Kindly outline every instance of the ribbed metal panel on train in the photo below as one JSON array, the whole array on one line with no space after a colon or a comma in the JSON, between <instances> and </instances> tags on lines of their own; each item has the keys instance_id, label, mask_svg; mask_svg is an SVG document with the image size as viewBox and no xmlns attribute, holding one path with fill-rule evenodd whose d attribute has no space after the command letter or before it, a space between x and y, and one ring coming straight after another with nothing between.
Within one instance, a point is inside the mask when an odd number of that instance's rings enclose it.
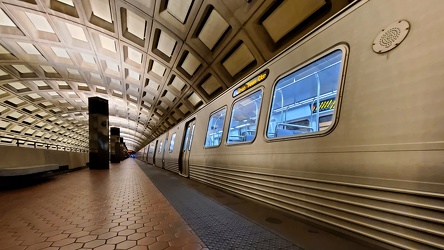
<instances>
[{"instance_id":1,"label":"ribbed metal panel on train","mask_svg":"<svg viewBox=\"0 0 444 250\"><path fill-rule=\"evenodd\" d=\"M395 189L383 189L379 186L370 186L322 180L280 176L268 174L203 167L193 166L192 177L208 184L212 185L298 213L305 216L365 235L370 235L374 238L381 241L394 244L400 247L415 249L435 249L443 246L443 236L444 229L442 216L444 205L443 200L437 200L433 193L425 194L408 192Z\"/></svg>"}]
</instances>

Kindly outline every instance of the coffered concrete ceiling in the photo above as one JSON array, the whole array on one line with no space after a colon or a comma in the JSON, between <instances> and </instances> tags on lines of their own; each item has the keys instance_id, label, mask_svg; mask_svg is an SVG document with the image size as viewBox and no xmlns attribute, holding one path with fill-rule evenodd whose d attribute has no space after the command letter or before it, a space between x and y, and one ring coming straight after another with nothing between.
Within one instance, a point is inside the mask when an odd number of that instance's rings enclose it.
<instances>
[{"instance_id":1,"label":"coffered concrete ceiling","mask_svg":"<svg viewBox=\"0 0 444 250\"><path fill-rule=\"evenodd\" d=\"M130 149L137 150L153 139L185 118L312 29L346 6L350 0L286 0L280 1L266 0L53 0L0 0L0 135L2 144L9 144L28 140L52 144L81 149L88 149L88 98L96 95L109 100L110 126L120 127L122 136Z\"/></svg>"}]
</instances>

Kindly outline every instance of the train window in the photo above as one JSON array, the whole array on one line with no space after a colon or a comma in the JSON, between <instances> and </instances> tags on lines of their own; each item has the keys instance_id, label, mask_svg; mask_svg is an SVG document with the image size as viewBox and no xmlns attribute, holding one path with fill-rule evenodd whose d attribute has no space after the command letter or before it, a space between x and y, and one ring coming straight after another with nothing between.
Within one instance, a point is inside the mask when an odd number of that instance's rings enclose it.
<instances>
[{"instance_id":1,"label":"train window","mask_svg":"<svg viewBox=\"0 0 444 250\"><path fill-rule=\"evenodd\" d=\"M162 151L162 141L160 141L159 148L158 149L158 153L161 153Z\"/></svg>"},{"instance_id":2,"label":"train window","mask_svg":"<svg viewBox=\"0 0 444 250\"><path fill-rule=\"evenodd\" d=\"M191 147L193 139L194 132L195 126L195 124L193 124L191 131L189 144L188 147L188 151L192 150L191 149Z\"/></svg>"},{"instance_id":3,"label":"train window","mask_svg":"<svg viewBox=\"0 0 444 250\"><path fill-rule=\"evenodd\" d=\"M260 110L262 95L262 89L239 100L234 103L230 121L229 131L227 137L227 144L232 144L244 142L250 142L255 138L258 118Z\"/></svg>"},{"instance_id":4,"label":"train window","mask_svg":"<svg viewBox=\"0 0 444 250\"><path fill-rule=\"evenodd\" d=\"M183 144L183 149L182 149L184 153L186 151L188 139L189 139L190 128L191 127L187 126L185 138Z\"/></svg>"},{"instance_id":5,"label":"train window","mask_svg":"<svg viewBox=\"0 0 444 250\"><path fill-rule=\"evenodd\" d=\"M336 102L343 64L343 56L344 52L341 50L336 50L323 57L303 67L279 80L274 87L272 106L268 122L267 137L272 138L286 136L291 136L325 131L330 128L333 122L333 114L336 106Z\"/></svg>"},{"instance_id":6,"label":"train window","mask_svg":"<svg viewBox=\"0 0 444 250\"><path fill-rule=\"evenodd\" d=\"M170 146L169 148L169 152L172 153L174 148L175 139L176 137L176 133L174 133L171 138Z\"/></svg>"},{"instance_id":7,"label":"train window","mask_svg":"<svg viewBox=\"0 0 444 250\"><path fill-rule=\"evenodd\" d=\"M220 109L222 110L217 111L210 115L210 117L207 130L205 143L205 147L215 147L219 146L221 142L224 124L226 113L226 108Z\"/></svg>"}]
</instances>

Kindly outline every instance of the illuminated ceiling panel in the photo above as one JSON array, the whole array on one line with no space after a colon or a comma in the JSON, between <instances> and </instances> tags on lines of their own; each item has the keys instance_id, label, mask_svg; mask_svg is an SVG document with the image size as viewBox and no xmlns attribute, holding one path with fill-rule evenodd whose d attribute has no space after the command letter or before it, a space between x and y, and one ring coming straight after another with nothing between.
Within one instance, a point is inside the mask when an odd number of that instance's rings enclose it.
<instances>
[{"instance_id":1,"label":"illuminated ceiling panel","mask_svg":"<svg viewBox=\"0 0 444 250\"><path fill-rule=\"evenodd\" d=\"M176 98L176 96L175 96L170 92L167 91L165 95L165 99L166 97L169 101L174 102L174 101Z\"/></svg>"},{"instance_id":2,"label":"illuminated ceiling panel","mask_svg":"<svg viewBox=\"0 0 444 250\"><path fill-rule=\"evenodd\" d=\"M0 46L0 54L10 54L10 52L1 45Z\"/></svg>"},{"instance_id":3,"label":"illuminated ceiling panel","mask_svg":"<svg viewBox=\"0 0 444 250\"><path fill-rule=\"evenodd\" d=\"M18 71L21 73L32 73L33 71L26 66L24 65L12 65L12 67L13 67Z\"/></svg>"},{"instance_id":4,"label":"illuminated ceiling panel","mask_svg":"<svg viewBox=\"0 0 444 250\"><path fill-rule=\"evenodd\" d=\"M275 43L283 37L300 24L316 11L326 4L325 0L298 1L287 0L278 6L278 8L263 21L263 25Z\"/></svg>"},{"instance_id":5,"label":"illuminated ceiling panel","mask_svg":"<svg viewBox=\"0 0 444 250\"><path fill-rule=\"evenodd\" d=\"M0 121L0 129L5 130L6 130L6 128L11 124L5 121L1 120Z\"/></svg>"},{"instance_id":6,"label":"illuminated ceiling panel","mask_svg":"<svg viewBox=\"0 0 444 250\"><path fill-rule=\"evenodd\" d=\"M212 76L208 78L201 86L205 91L208 95L210 95L214 93L217 89L221 87L221 86L217 80L214 76Z\"/></svg>"},{"instance_id":7,"label":"illuminated ceiling panel","mask_svg":"<svg viewBox=\"0 0 444 250\"><path fill-rule=\"evenodd\" d=\"M193 54L189 53L188 53L185 59L181 65L181 66L189 75L193 76L194 74L201 64L201 63Z\"/></svg>"},{"instance_id":8,"label":"illuminated ceiling panel","mask_svg":"<svg viewBox=\"0 0 444 250\"><path fill-rule=\"evenodd\" d=\"M188 98L188 102L189 100L190 102L193 106L197 106L198 103L202 101L200 97L195 93L191 94Z\"/></svg>"},{"instance_id":9,"label":"illuminated ceiling panel","mask_svg":"<svg viewBox=\"0 0 444 250\"><path fill-rule=\"evenodd\" d=\"M142 53L136 50L131 47L127 47L128 49L128 58L133 61L139 64L142 63L142 55L143 57Z\"/></svg>"},{"instance_id":10,"label":"illuminated ceiling panel","mask_svg":"<svg viewBox=\"0 0 444 250\"><path fill-rule=\"evenodd\" d=\"M8 117L12 118L16 120L20 119L20 118L24 115L16 111L14 111L10 113L9 112Z\"/></svg>"},{"instance_id":11,"label":"illuminated ceiling panel","mask_svg":"<svg viewBox=\"0 0 444 250\"><path fill-rule=\"evenodd\" d=\"M29 117L25 119L22 121L28 124L32 124L36 119Z\"/></svg>"},{"instance_id":12,"label":"illuminated ceiling panel","mask_svg":"<svg viewBox=\"0 0 444 250\"><path fill-rule=\"evenodd\" d=\"M140 74L137 72L133 70L129 69L128 72L128 76L134 79L139 80L140 80Z\"/></svg>"},{"instance_id":13,"label":"illuminated ceiling panel","mask_svg":"<svg viewBox=\"0 0 444 250\"><path fill-rule=\"evenodd\" d=\"M222 36L230 26L216 10L212 10L212 11L198 36L198 37L204 44L204 45L208 47L211 51Z\"/></svg>"},{"instance_id":14,"label":"illuminated ceiling panel","mask_svg":"<svg viewBox=\"0 0 444 250\"><path fill-rule=\"evenodd\" d=\"M55 54L56 55L59 57L66 58L70 58L70 57L65 49L57 47L55 47L51 46L51 48Z\"/></svg>"},{"instance_id":15,"label":"illuminated ceiling panel","mask_svg":"<svg viewBox=\"0 0 444 250\"><path fill-rule=\"evenodd\" d=\"M175 77L172 82L171 85L174 88L178 91L181 92L185 85L185 82L178 77Z\"/></svg>"},{"instance_id":16,"label":"illuminated ceiling panel","mask_svg":"<svg viewBox=\"0 0 444 250\"><path fill-rule=\"evenodd\" d=\"M155 61L153 61L153 63L151 71L152 71L156 74L162 77L163 77L166 70L166 68L159 63Z\"/></svg>"},{"instance_id":17,"label":"illuminated ceiling panel","mask_svg":"<svg viewBox=\"0 0 444 250\"><path fill-rule=\"evenodd\" d=\"M16 27L15 23L10 19L2 9L0 9L0 25L4 26L15 27Z\"/></svg>"},{"instance_id":18,"label":"illuminated ceiling panel","mask_svg":"<svg viewBox=\"0 0 444 250\"><path fill-rule=\"evenodd\" d=\"M42 100L42 96L36 93L30 93L32 94L28 94L27 97L33 100Z\"/></svg>"},{"instance_id":19,"label":"illuminated ceiling panel","mask_svg":"<svg viewBox=\"0 0 444 250\"><path fill-rule=\"evenodd\" d=\"M7 84L9 85L15 89L18 90L26 89L27 87L22 84L23 83L17 82L12 82Z\"/></svg>"},{"instance_id":20,"label":"illuminated ceiling panel","mask_svg":"<svg viewBox=\"0 0 444 250\"><path fill-rule=\"evenodd\" d=\"M85 42L88 42L83 28L79 26L68 23L66 23L66 27L67 27L69 34L70 32L71 37Z\"/></svg>"},{"instance_id":21,"label":"illuminated ceiling panel","mask_svg":"<svg viewBox=\"0 0 444 250\"><path fill-rule=\"evenodd\" d=\"M252 62L255 60L254 56L248 48L243 42L222 64L230 74L232 76L234 76L247 66Z\"/></svg>"},{"instance_id":22,"label":"illuminated ceiling panel","mask_svg":"<svg viewBox=\"0 0 444 250\"><path fill-rule=\"evenodd\" d=\"M181 105L179 108L179 109L183 114L187 114L189 111L189 110L186 105Z\"/></svg>"},{"instance_id":23,"label":"illuminated ceiling panel","mask_svg":"<svg viewBox=\"0 0 444 250\"><path fill-rule=\"evenodd\" d=\"M160 34L158 43L157 48L158 49L163 53L169 57L172 55L177 42L176 41L175 39L174 39L164 32L161 32Z\"/></svg>"},{"instance_id":24,"label":"illuminated ceiling panel","mask_svg":"<svg viewBox=\"0 0 444 250\"><path fill-rule=\"evenodd\" d=\"M145 39L146 20L134 13L128 10L127 11L127 24L128 30L129 32L143 40Z\"/></svg>"},{"instance_id":25,"label":"illuminated ceiling panel","mask_svg":"<svg viewBox=\"0 0 444 250\"><path fill-rule=\"evenodd\" d=\"M27 12L25 12L29 19L37 30L46 32L50 33L54 33L54 31L49 23L45 17L43 16Z\"/></svg>"},{"instance_id":26,"label":"illuminated ceiling panel","mask_svg":"<svg viewBox=\"0 0 444 250\"><path fill-rule=\"evenodd\" d=\"M28 105L28 106L22 108L25 110L30 111L28 112L33 112L37 110L37 109L36 107L32 105ZM23 121L33 120L35 119L29 118L28 118Z\"/></svg>"},{"instance_id":27,"label":"illuminated ceiling panel","mask_svg":"<svg viewBox=\"0 0 444 250\"><path fill-rule=\"evenodd\" d=\"M67 68L68 73L74 75L80 75L79 71L75 69Z\"/></svg>"},{"instance_id":28,"label":"illuminated ceiling panel","mask_svg":"<svg viewBox=\"0 0 444 250\"><path fill-rule=\"evenodd\" d=\"M104 20L110 23L112 23L112 21L110 9L109 0L92 0L94 1L90 1L91 7L93 12L95 16L99 17Z\"/></svg>"},{"instance_id":29,"label":"illuminated ceiling panel","mask_svg":"<svg viewBox=\"0 0 444 250\"><path fill-rule=\"evenodd\" d=\"M94 73L90 73L91 77L94 78L98 79L102 79L102 76L100 74Z\"/></svg>"},{"instance_id":30,"label":"illuminated ceiling panel","mask_svg":"<svg viewBox=\"0 0 444 250\"><path fill-rule=\"evenodd\" d=\"M17 106L21 105L25 103L24 101L16 97L6 100L11 103L16 106Z\"/></svg>"},{"instance_id":31,"label":"illuminated ceiling panel","mask_svg":"<svg viewBox=\"0 0 444 250\"><path fill-rule=\"evenodd\" d=\"M185 23L185 20L190 9L192 4L193 0L169 0L167 6L167 11L178 20L182 23Z\"/></svg>"},{"instance_id":32,"label":"illuminated ceiling panel","mask_svg":"<svg viewBox=\"0 0 444 250\"><path fill-rule=\"evenodd\" d=\"M38 86L48 86L45 82L41 81L34 81L32 82Z\"/></svg>"},{"instance_id":33,"label":"illuminated ceiling panel","mask_svg":"<svg viewBox=\"0 0 444 250\"><path fill-rule=\"evenodd\" d=\"M27 54L34 55L41 55L41 53L37 50L33 44L29 43L21 42L17 42L17 43Z\"/></svg>"},{"instance_id":34,"label":"illuminated ceiling panel","mask_svg":"<svg viewBox=\"0 0 444 250\"><path fill-rule=\"evenodd\" d=\"M113 70L111 71L119 72L119 65L111 61L106 61L106 65L108 69Z\"/></svg>"},{"instance_id":35,"label":"illuminated ceiling panel","mask_svg":"<svg viewBox=\"0 0 444 250\"><path fill-rule=\"evenodd\" d=\"M57 73L57 72L53 67L49 66L47 66L41 65L41 66L45 72L50 73Z\"/></svg>"},{"instance_id":36,"label":"illuminated ceiling panel","mask_svg":"<svg viewBox=\"0 0 444 250\"><path fill-rule=\"evenodd\" d=\"M72 0L56 0L63 3L67 5L69 5L73 7L74 7L74 2L73 4Z\"/></svg>"},{"instance_id":37,"label":"illuminated ceiling panel","mask_svg":"<svg viewBox=\"0 0 444 250\"><path fill-rule=\"evenodd\" d=\"M161 84L159 84L154 81L150 80L147 86L149 88L153 90L157 93L158 88L159 90L160 85Z\"/></svg>"},{"instance_id":38,"label":"illuminated ceiling panel","mask_svg":"<svg viewBox=\"0 0 444 250\"><path fill-rule=\"evenodd\" d=\"M87 54L81 53L80 52L81 57L83 60L84 61L88 63L95 64L96 62L95 63L95 58L92 56Z\"/></svg>"},{"instance_id":39,"label":"illuminated ceiling panel","mask_svg":"<svg viewBox=\"0 0 444 250\"><path fill-rule=\"evenodd\" d=\"M112 39L102 35L99 35L99 39L101 44L103 48L108 50L112 52L117 52L116 47L116 45L115 40Z\"/></svg>"}]
</instances>

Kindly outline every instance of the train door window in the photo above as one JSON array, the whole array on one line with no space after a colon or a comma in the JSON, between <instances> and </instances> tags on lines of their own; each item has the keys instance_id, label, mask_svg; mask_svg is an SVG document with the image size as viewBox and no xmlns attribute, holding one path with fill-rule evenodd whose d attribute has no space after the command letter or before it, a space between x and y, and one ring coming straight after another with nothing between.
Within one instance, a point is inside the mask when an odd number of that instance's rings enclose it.
<instances>
[{"instance_id":1,"label":"train door window","mask_svg":"<svg viewBox=\"0 0 444 250\"><path fill-rule=\"evenodd\" d=\"M164 147L163 151L166 152L167 151L168 139L167 137L165 140Z\"/></svg>"},{"instance_id":2,"label":"train door window","mask_svg":"<svg viewBox=\"0 0 444 250\"><path fill-rule=\"evenodd\" d=\"M193 124L191 131L189 144L188 145L188 149L190 152L191 148L191 147L193 139L194 132L195 126L195 124Z\"/></svg>"},{"instance_id":3,"label":"train door window","mask_svg":"<svg viewBox=\"0 0 444 250\"><path fill-rule=\"evenodd\" d=\"M337 103L338 90L340 85L344 62L344 50L338 49L278 80L274 88L271 112L268 123L267 137L272 138L286 136L293 136L303 134L316 133L329 130L333 123L334 113Z\"/></svg>"},{"instance_id":4,"label":"train door window","mask_svg":"<svg viewBox=\"0 0 444 250\"><path fill-rule=\"evenodd\" d=\"M232 144L252 141L255 137L257 128L257 123L259 115L261 103L262 95L262 90L259 90L239 100L234 103L230 121L229 129L227 137L227 144Z\"/></svg>"},{"instance_id":5,"label":"train door window","mask_svg":"<svg viewBox=\"0 0 444 250\"><path fill-rule=\"evenodd\" d=\"M158 153L161 153L162 151L162 144L163 146L162 141L160 141L159 148L158 149Z\"/></svg>"},{"instance_id":6,"label":"train door window","mask_svg":"<svg viewBox=\"0 0 444 250\"><path fill-rule=\"evenodd\" d=\"M176 133L174 133L171 138L170 146L169 148L169 152L172 153L174 148L175 139L176 137Z\"/></svg>"},{"instance_id":7,"label":"train door window","mask_svg":"<svg viewBox=\"0 0 444 250\"><path fill-rule=\"evenodd\" d=\"M210 117L207 130L205 143L205 147L215 147L219 146L221 142L224 124L226 113L226 108L220 109L222 110L217 111L210 115Z\"/></svg>"},{"instance_id":8,"label":"train door window","mask_svg":"<svg viewBox=\"0 0 444 250\"><path fill-rule=\"evenodd\" d=\"M185 143L189 141L188 140L190 132L190 127L188 126L186 130L185 140L184 141L183 148L183 152L185 152L187 147L187 143Z\"/></svg>"}]
</instances>

